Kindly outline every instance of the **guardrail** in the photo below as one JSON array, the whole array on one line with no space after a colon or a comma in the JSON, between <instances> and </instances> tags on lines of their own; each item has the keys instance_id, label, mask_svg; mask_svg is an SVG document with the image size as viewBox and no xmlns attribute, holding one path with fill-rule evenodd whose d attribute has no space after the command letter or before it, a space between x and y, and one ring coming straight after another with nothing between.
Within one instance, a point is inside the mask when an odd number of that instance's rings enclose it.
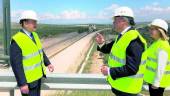
<instances>
[{"instance_id":1,"label":"guardrail","mask_svg":"<svg viewBox=\"0 0 170 96\"><path fill-rule=\"evenodd\" d=\"M109 85L107 83L105 79L105 76L98 74L48 74L47 77L48 78L44 80L43 78L42 83L42 89L45 90L109 90L111 89ZM10 96L14 96L14 90L17 89L17 84L14 76L12 72L8 72L10 73L0 73L0 91L10 92Z\"/></svg>"},{"instance_id":2,"label":"guardrail","mask_svg":"<svg viewBox=\"0 0 170 96\"><path fill-rule=\"evenodd\" d=\"M9 62L9 56L5 55L0 55L0 64L8 64Z\"/></svg>"},{"instance_id":3,"label":"guardrail","mask_svg":"<svg viewBox=\"0 0 170 96\"><path fill-rule=\"evenodd\" d=\"M106 77L100 74L62 74L50 73L52 74L47 74L47 79L43 79L42 82L42 90L92 90L96 91L97 90L111 90L111 88L106 81ZM16 81L14 76L12 72L8 72L10 73L0 73L0 92L10 92L10 96L14 96L14 90L17 89L18 89ZM143 90L148 90L148 88L145 84L143 87ZM166 88L166 90L170 90L170 88Z\"/></svg>"}]
</instances>

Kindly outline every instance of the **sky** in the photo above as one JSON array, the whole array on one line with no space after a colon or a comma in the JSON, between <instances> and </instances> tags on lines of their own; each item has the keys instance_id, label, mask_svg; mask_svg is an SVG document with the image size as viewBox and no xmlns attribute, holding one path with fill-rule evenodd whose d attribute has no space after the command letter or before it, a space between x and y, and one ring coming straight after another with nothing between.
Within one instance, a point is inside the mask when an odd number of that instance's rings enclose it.
<instances>
[{"instance_id":1,"label":"sky","mask_svg":"<svg viewBox=\"0 0 170 96\"><path fill-rule=\"evenodd\" d=\"M37 12L39 18L39 22L41 23L52 24L85 24L89 23L106 24L111 24L112 22L112 17L114 13L114 10L119 7L124 6L130 7L134 11L135 17L135 21L138 22L149 22L157 18L161 18L166 20L170 20L170 0L11 0L11 20L14 22L18 22L18 19L21 13L25 10L33 10Z\"/></svg>"}]
</instances>

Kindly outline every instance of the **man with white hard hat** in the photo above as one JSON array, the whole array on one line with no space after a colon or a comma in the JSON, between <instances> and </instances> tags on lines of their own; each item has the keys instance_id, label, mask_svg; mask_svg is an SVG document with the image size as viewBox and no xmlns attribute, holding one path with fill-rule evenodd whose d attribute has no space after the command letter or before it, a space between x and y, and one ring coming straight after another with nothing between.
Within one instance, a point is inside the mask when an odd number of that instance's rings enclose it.
<instances>
[{"instance_id":1,"label":"man with white hard hat","mask_svg":"<svg viewBox=\"0 0 170 96\"><path fill-rule=\"evenodd\" d=\"M137 96L138 93L140 93L143 83L143 76L145 68L145 61L147 57L145 50L146 50L147 46L146 41L134 27L135 23L134 20L134 16L133 12L130 8L126 7L120 7L115 10L115 15L114 13L113 20L114 30L119 33L119 34L116 39L110 43L106 44L105 41L104 37L100 34L99 33L96 37L96 41L98 45L98 51L100 51L107 54L110 54L108 60L108 64L101 67L101 72L105 75L107 76L107 80L110 85L112 88L112 92L117 96Z\"/></svg>"},{"instance_id":2,"label":"man with white hard hat","mask_svg":"<svg viewBox=\"0 0 170 96\"><path fill-rule=\"evenodd\" d=\"M37 22L38 20L37 15L34 11L30 10L23 12L20 17L19 22L21 26L22 27L20 31L15 34L12 38L10 48L10 60L12 68L16 78L17 84L19 86L22 96L40 96L41 83L41 79L44 77L46 77L46 70L45 66L47 66L50 72L53 72L54 68L52 64L50 62L43 50L42 47L40 40L37 33L35 32L37 27Z\"/></svg>"}]
</instances>

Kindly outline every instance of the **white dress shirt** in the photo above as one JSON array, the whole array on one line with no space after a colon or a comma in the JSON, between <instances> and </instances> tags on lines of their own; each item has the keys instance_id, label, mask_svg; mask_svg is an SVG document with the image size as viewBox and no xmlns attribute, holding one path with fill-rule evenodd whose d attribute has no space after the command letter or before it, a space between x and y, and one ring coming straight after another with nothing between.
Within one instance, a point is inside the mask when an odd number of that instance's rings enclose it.
<instances>
[{"instance_id":1,"label":"white dress shirt","mask_svg":"<svg viewBox=\"0 0 170 96\"><path fill-rule=\"evenodd\" d=\"M31 34L31 32L29 32L23 28L22 31L23 29L24 33L32 39Z\"/></svg>"},{"instance_id":2,"label":"white dress shirt","mask_svg":"<svg viewBox=\"0 0 170 96\"><path fill-rule=\"evenodd\" d=\"M153 86L158 87L160 87L160 81L164 73L166 65L167 65L168 59L168 53L167 52L163 50L159 50L158 55L158 66L156 70L156 76L154 80Z\"/></svg>"}]
</instances>

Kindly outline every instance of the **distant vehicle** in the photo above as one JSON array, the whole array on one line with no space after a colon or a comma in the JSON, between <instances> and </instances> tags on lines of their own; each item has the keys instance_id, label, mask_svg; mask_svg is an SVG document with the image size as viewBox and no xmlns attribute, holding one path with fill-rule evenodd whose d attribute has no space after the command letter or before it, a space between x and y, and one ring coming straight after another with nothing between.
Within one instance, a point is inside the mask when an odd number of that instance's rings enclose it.
<instances>
[{"instance_id":1,"label":"distant vehicle","mask_svg":"<svg viewBox=\"0 0 170 96\"><path fill-rule=\"evenodd\" d=\"M92 24L90 24L89 27L89 33L96 31L96 25Z\"/></svg>"}]
</instances>

